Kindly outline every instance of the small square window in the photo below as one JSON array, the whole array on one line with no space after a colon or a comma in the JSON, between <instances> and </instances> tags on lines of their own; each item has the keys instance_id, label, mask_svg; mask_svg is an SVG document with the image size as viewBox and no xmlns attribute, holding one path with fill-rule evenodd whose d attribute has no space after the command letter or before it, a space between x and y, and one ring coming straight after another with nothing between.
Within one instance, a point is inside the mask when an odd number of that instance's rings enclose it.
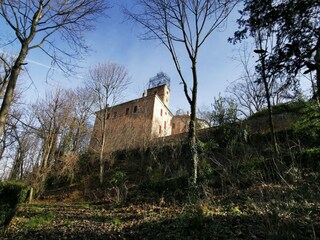
<instances>
[{"instance_id":1,"label":"small square window","mask_svg":"<svg viewBox=\"0 0 320 240\"><path fill-rule=\"evenodd\" d=\"M129 113L129 108L126 108L126 115L130 114Z\"/></svg>"},{"instance_id":2,"label":"small square window","mask_svg":"<svg viewBox=\"0 0 320 240\"><path fill-rule=\"evenodd\" d=\"M138 109L138 107L136 106L134 106L133 113L137 113Z\"/></svg>"}]
</instances>

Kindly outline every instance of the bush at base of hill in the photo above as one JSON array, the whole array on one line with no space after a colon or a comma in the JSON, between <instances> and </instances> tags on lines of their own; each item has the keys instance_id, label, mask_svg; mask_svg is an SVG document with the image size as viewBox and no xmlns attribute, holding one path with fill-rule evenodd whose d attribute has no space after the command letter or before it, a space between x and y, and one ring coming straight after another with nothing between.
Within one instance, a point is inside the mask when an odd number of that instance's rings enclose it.
<instances>
[{"instance_id":1,"label":"bush at base of hill","mask_svg":"<svg viewBox=\"0 0 320 240\"><path fill-rule=\"evenodd\" d=\"M24 184L20 182L10 181L6 181L4 182L0 182L0 227L4 227L8 225L12 217L14 216L16 208L18 204L26 201L29 190L29 187Z\"/></svg>"}]
</instances>

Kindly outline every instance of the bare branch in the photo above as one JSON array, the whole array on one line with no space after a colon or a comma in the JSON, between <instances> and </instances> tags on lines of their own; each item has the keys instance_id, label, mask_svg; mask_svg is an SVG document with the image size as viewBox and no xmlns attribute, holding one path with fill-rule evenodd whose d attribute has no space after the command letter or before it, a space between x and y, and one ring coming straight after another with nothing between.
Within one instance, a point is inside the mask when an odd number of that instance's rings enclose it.
<instances>
[{"instance_id":1,"label":"bare branch","mask_svg":"<svg viewBox=\"0 0 320 240\"><path fill-rule=\"evenodd\" d=\"M40 0L36 1L30 0L2 0L0 3L0 15L10 31L11 28L13 37L18 39L20 43L18 53L8 77L8 82L6 89L0 111L0 135L2 132L7 118L10 105L11 105L16 84L25 60L30 50L38 48L44 51L45 54L52 59L52 63L57 65L63 71L67 73L75 66L69 62L80 57L89 50L84 41L84 33L89 30L93 29L93 24L97 17L102 15L108 6L106 0L70 0L66 1L54 0ZM65 44L56 44L62 40Z\"/></svg>"},{"instance_id":2,"label":"bare branch","mask_svg":"<svg viewBox=\"0 0 320 240\"><path fill-rule=\"evenodd\" d=\"M183 89L186 97L191 109L189 132L190 147L194 164L194 183L196 182L197 174L197 164L198 160L196 140L196 111L198 83L197 64L197 58L199 49L212 32L222 24L239 0L224 0L220 1L208 0L136 0L138 7L137 13L132 10L125 9L124 11L130 19L142 25L145 31L142 35L143 39L148 40L159 40L169 51L173 60L176 69L183 84ZM180 45L183 47L185 55L189 58L190 62L192 79L187 82L186 75L182 70L177 52Z\"/></svg>"}]
</instances>

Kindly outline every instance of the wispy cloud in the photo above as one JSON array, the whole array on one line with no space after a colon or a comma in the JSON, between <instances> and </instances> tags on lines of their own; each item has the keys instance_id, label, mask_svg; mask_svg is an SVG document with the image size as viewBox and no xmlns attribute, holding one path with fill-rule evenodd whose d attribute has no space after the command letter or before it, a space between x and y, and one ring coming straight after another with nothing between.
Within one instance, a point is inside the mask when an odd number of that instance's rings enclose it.
<instances>
[{"instance_id":1,"label":"wispy cloud","mask_svg":"<svg viewBox=\"0 0 320 240\"><path fill-rule=\"evenodd\" d=\"M40 66L44 68L53 70L62 72L61 69L53 67L53 66L41 63L41 62L36 61L29 58L26 58L26 62L34 64ZM19 55L11 53L10 53L6 51L5 51L2 49L0 49L0 53L8 55L14 58L15 58Z\"/></svg>"},{"instance_id":2,"label":"wispy cloud","mask_svg":"<svg viewBox=\"0 0 320 240\"><path fill-rule=\"evenodd\" d=\"M41 63L37 61L32 60L27 58L26 60L28 63L32 63L45 68L49 69L60 70L56 68L54 68L51 66Z\"/></svg>"}]
</instances>

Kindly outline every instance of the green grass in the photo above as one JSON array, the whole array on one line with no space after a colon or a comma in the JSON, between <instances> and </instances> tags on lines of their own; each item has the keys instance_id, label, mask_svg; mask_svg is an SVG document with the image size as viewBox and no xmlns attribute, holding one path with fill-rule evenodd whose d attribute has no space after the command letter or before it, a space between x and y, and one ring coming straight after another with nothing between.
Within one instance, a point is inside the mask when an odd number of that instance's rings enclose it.
<instances>
[{"instance_id":1,"label":"green grass","mask_svg":"<svg viewBox=\"0 0 320 240\"><path fill-rule=\"evenodd\" d=\"M50 212L45 212L47 213L41 213L31 218L26 222L25 221L24 227L27 229L35 229L43 225L47 225L51 224L54 220L55 216L54 213Z\"/></svg>"}]
</instances>

